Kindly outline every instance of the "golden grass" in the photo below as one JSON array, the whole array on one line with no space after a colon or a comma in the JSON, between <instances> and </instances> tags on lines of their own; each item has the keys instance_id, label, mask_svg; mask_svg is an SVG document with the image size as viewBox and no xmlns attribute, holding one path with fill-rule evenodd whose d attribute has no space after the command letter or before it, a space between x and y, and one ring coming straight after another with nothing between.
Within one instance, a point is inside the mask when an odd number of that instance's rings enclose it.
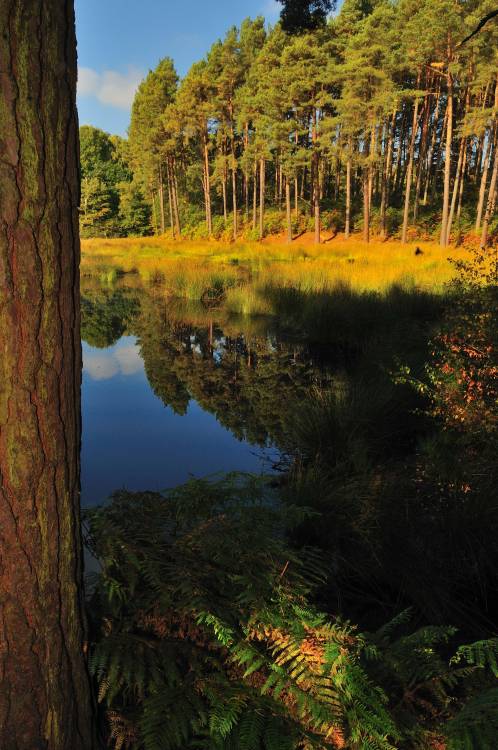
<instances>
[{"instance_id":1,"label":"golden grass","mask_svg":"<svg viewBox=\"0 0 498 750\"><path fill-rule=\"evenodd\" d=\"M340 237L319 246L311 245L307 239L297 240L290 246L283 242L243 243L228 244L204 241L174 241L157 238L104 240L100 239L83 240L81 274L110 279L117 273L137 273L146 282L161 282L169 294L192 299L200 299L206 294L222 289L226 295L227 303L236 312L265 312L260 292L266 285L291 286L305 292L318 292L332 289L338 285L349 285L357 291L383 291L394 285L438 291L454 276L455 270L448 257L467 258L468 251L458 248L442 249L434 243L424 242L404 245L394 241L373 241L368 244L354 238L347 241ZM423 252L414 254L417 246Z\"/></svg>"}]
</instances>

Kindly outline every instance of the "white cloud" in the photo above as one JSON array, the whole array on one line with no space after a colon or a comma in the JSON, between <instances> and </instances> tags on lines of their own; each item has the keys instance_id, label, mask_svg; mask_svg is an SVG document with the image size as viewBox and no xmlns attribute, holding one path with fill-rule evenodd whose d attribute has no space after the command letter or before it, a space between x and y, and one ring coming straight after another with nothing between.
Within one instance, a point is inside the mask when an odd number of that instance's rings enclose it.
<instances>
[{"instance_id":1,"label":"white cloud","mask_svg":"<svg viewBox=\"0 0 498 750\"><path fill-rule=\"evenodd\" d=\"M100 73L90 68L80 67L78 73L78 95L83 96L94 96L103 104L127 110L131 107L136 90L143 77L141 72L131 66L125 74L112 70L107 70Z\"/></svg>"},{"instance_id":2,"label":"white cloud","mask_svg":"<svg viewBox=\"0 0 498 750\"><path fill-rule=\"evenodd\" d=\"M261 10L261 12L264 16L266 20L271 22L275 22L279 19L282 9L282 5L276 0L266 0Z\"/></svg>"}]
</instances>

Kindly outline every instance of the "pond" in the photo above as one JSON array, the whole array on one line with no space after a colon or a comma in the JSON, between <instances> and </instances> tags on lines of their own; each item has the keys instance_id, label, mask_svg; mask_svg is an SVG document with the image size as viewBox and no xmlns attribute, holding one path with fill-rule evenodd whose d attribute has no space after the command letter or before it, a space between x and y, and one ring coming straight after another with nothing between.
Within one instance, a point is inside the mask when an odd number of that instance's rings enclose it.
<instances>
[{"instance_id":1,"label":"pond","mask_svg":"<svg viewBox=\"0 0 498 750\"><path fill-rule=\"evenodd\" d=\"M290 412L325 375L303 340L280 329L275 318L247 318L228 315L224 310L168 299L158 287L131 287L123 284L111 287L82 284L83 385L82 503L87 506L101 503L116 489L159 490L180 484L192 476L202 477L221 472L237 471L265 473L272 472L285 444L285 431Z\"/></svg>"},{"instance_id":2,"label":"pond","mask_svg":"<svg viewBox=\"0 0 498 750\"><path fill-rule=\"evenodd\" d=\"M235 314L222 299L205 303L172 298L161 284L146 283L136 274L128 274L108 284L94 277L82 278L83 399L82 504L95 505L106 499L113 490L160 490L175 486L191 477L203 477L229 471L268 473L288 464L288 456L317 457L335 463L368 454L370 462L412 450L421 429L418 398L413 388L395 386L391 373L403 361L415 372L423 372L431 329L440 314L441 301L432 294L394 288L387 295L362 294L343 287L332 292L307 293L288 287L263 291L273 314L256 316Z\"/></svg>"}]
</instances>

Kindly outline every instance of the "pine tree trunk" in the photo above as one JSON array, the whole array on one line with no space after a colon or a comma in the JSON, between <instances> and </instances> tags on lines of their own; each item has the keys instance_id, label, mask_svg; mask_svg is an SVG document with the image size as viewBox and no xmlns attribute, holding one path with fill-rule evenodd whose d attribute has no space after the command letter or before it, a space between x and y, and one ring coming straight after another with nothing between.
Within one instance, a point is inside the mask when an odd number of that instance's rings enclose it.
<instances>
[{"instance_id":1,"label":"pine tree trunk","mask_svg":"<svg viewBox=\"0 0 498 750\"><path fill-rule=\"evenodd\" d=\"M312 187L314 223L314 240L315 244L320 244L321 239L320 232L320 199L321 195L320 186L320 173L319 169L320 165L319 155L317 150L318 134L318 114L316 109L314 109L312 131L313 152L312 159Z\"/></svg>"},{"instance_id":2,"label":"pine tree trunk","mask_svg":"<svg viewBox=\"0 0 498 750\"><path fill-rule=\"evenodd\" d=\"M181 236L181 229L179 212L178 193L178 186L176 174L176 160L173 158L171 167L172 175L173 203L174 215L175 218L176 232L179 237Z\"/></svg>"},{"instance_id":3,"label":"pine tree trunk","mask_svg":"<svg viewBox=\"0 0 498 750\"><path fill-rule=\"evenodd\" d=\"M154 235L158 234L157 212L156 205L156 198L155 194L153 190L151 190L151 197L152 211L153 223L154 231Z\"/></svg>"},{"instance_id":4,"label":"pine tree trunk","mask_svg":"<svg viewBox=\"0 0 498 750\"><path fill-rule=\"evenodd\" d=\"M444 186L441 233L440 236L440 246L445 247L448 243L448 228L449 206L451 166L451 151L453 128L453 85L452 74L449 72L447 77L448 85L447 116L446 129L445 163L444 180Z\"/></svg>"},{"instance_id":5,"label":"pine tree trunk","mask_svg":"<svg viewBox=\"0 0 498 750\"><path fill-rule=\"evenodd\" d=\"M489 224L492 217L493 216L496 203L496 196L498 172L498 148L495 148L493 169L491 178L485 215L484 217L481 238L480 244L481 250L487 246Z\"/></svg>"},{"instance_id":6,"label":"pine tree trunk","mask_svg":"<svg viewBox=\"0 0 498 750\"><path fill-rule=\"evenodd\" d=\"M257 222L257 191L258 193L257 186L258 188L257 181L258 172L257 167L257 163L255 160L254 164L253 179L253 219L252 224L253 232L256 228Z\"/></svg>"},{"instance_id":7,"label":"pine tree trunk","mask_svg":"<svg viewBox=\"0 0 498 750\"><path fill-rule=\"evenodd\" d=\"M227 222L227 202L226 179L226 174L224 169L224 172L222 182L222 192L223 210L223 214L225 225Z\"/></svg>"},{"instance_id":8,"label":"pine tree trunk","mask_svg":"<svg viewBox=\"0 0 498 750\"><path fill-rule=\"evenodd\" d=\"M158 193L159 194L160 210L161 234L164 235L165 231L165 217L164 194L164 189L162 173L162 164L159 167Z\"/></svg>"},{"instance_id":9,"label":"pine tree trunk","mask_svg":"<svg viewBox=\"0 0 498 750\"><path fill-rule=\"evenodd\" d=\"M431 141L429 147L426 162L426 175L423 200L422 199L423 206L427 205L428 195L431 182L433 156L435 148L440 107L440 88L438 88L436 94L436 103L431 127L432 131Z\"/></svg>"},{"instance_id":10,"label":"pine tree trunk","mask_svg":"<svg viewBox=\"0 0 498 750\"><path fill-rule=\"evenodd\" d=\"M260 188L259 221L259 237L261 241L264 236L264 222L265 200L265 160L263 157L260 161Z\"/></svg>"},{"instance_id":11,"label":"pine tree trunk","mask_svg":"<svg viewBox=\"0 0 498 750\"><path fill-rule=\"evenodd\" d=\"M387 148L385 167L383 171L383 175L381 191L380 223L381 229L381 239L387 239L387 208L389 201L389 196L390 180L393 146L393 135L395 123L395 115L393 115L393 120L392 125L388 123Z\"/></svg>"},{"instance_id":12,"label":"pine tree trunk","mask_svg":"<svg viewBox=\"0 0 498 750\"><path fill-rule=\"evenodd\" d=\"M238 227L237 204L237 173L235 165L232 170L232 196L233 218L233 238L235 242L237 240L238 232Z\"/></svg>"},{"instance_id":13,"label":"pine tree trunk","mask_svg":"<svg viewBox=\"0 0 498 750\"><path fill-rule=\"evenodd\" d=\"M230 109L230 118L232 123L231 130L231 144L232 170L232 200L233 222L233 238L236 242L238 234L238 217L237 212L238 208L237 203L237 164L235 148L235 136L233 122L234 115L233 110L233 106Z\"/></svg>"},{"instance_id":14,"label":"pine tree trunk","mask_svg":"<svg viewBox=\"0 0 498 750\"><path fill-rule=\"evenodd\" d=\"M368 243L370 238L370 214L369 191L369 186L368 169L365 167L363 177L363 217L364 221L363 236L363 240Z\"/></svg>"},{"instance_id":15,"label":"pine tree trunk","mask_svg":"<svg viewBox=\"0 0 498 750\"><path fill-rule=\"evenodd\" d=\"M166 166L167 172L168 201L169 206L170 226L173 239L175 238L175 228L173 210L172 187L172 183L170 166L168 161Z\"/></svg>"},{"instance_id":16,"label":"pine tree trunk","mask_svg":"<svg viewBox=\"0 0 498 750\"><path fill-rule=\"evenodd\" d=\"M209 156L209 152L207 135L204 133L203 140L204 172L205 208L206 206L206 221L209 238L212 234L212 215L211 206L210 183Z\"/></svg>"},{"instance_id":17,"label":"pine tree trunk","mask_svg":"<svg viewBox=\"0 0 498 750\"><path fill-rule=\"evenodd\" d=\"M249 174L246 167L244 170L244 182L243 187L245 210L245 222L247 223L249 219ZM249 124L245 122L244 131L244 153L246 153L249 146Z\"/></svg>"},{"instance_id":18,"label":"pine tree trunk","mask_svg":"<svg viewBox=\"0 0 498 750\"><path fill-rule=\"evenodd\" d=\"M299 194L298 181L298 177L296 176L294 180L294 199L295 205L294 209L296 218L298 218L299 214Z\"/></svg>"},{"instance_id":19,"label":"pine tree trunk","mask_svg":"<svg viewBox=\"0 0 498 750\"><path fill-rule=\"evenodd\" d=\"M290 182L289 178L286 178L285 183L286 210L287 226L287 240L289 244L292 242L292 229L291 206L291 193Z\"/></svg>"},{"instance_id":20,"label":"pine tree trunk","mask_svg":"<svg viewBox=\"0 0 498 750\"><path fill-rule=\"evenodd\" d=\"M412 129L409 150L406 177L404 211L401 242L405 244L407 240L407 235L409 215L411 190L415 144L418 127L418 114L419 102L416 98L414 105L412 125ZM419 84L419 77L417 80L417 89Z\"/></svg>"},{"instance_id":21,"label":"pine tree trunk","mask_svg":"<svg viewBox=\"0 0 498 750\"><path fill-rule=\"evenodd\" d=\"M83 653L84 630L81 532L79 503L81 346L79 325L78 126L76 107L76 51L73 4L70 0L1 0L0 9L0 325L1 336L0 381L0 747L4 750L91 750L95 749L89 679Z\"/></svg>"},{"instance_id":22,"label":"pine tree trunk","mask_svg":"<svg viewBox=\"0 0 498 750\"><path fill-rule=\"evenodd\" d=\"M460 143L459 153L456 172L454 182L451 204L448 221L447 234L447 245L450 241L451 237L451 232L460 184L462 178L461 174L462 170L466 140L464 136Z\"/></svg>"},{"instance_id":23,"label":"pine tree trunk","mask_svg":"<svg viewBox=\"0 0 498 750\"><path fill-rule=\"evenodd\" d=\"M464 151L463 162L461 172L461 176L459 190L458 202L456 218L458 224L460 223L462 203L464 185L467 168L467 157L468 151L466 147Z\"/></svg>"},{"instance_id":24,"label":"pine tree trunk","mask_svg":"<svg viewBox=\"0 0 498 750\"><path fill-rule=\"evenodd\" d=\"M496 165L496 152L498 148L498 124L497 120L498 112L498 80L495 85L494 100L493 125L493 140L491 145L491 129L489 134L488 143L490 154L489 159L486 157L486 162L484 167L483 180L481 181L479 201L476 223L476 232L478 231L480 226L487 180L487 175L490 162L491 164L492 153L494 150L494 162Z\"/></svg>"},{"instance_id":25,"label":"pine tree trunk","mask_svg":"<svg viewBox=\"0 0 498 750\"><path fill-rule=\"evenodd\" d=\"M346 194L345 217L345 239L349 239L351 227L350 225L351 215L351 162L352 140L350 137L348 145L348 153L346 165Z\"/></svg>"},{"instance_id":26,"label":"pine tree trunk","mask_svg":"<svg viewBox=\"0 0 498 750\"><path fill-rule=\"evenodd\" d=\"M484 156L484 165L481 179L479 195L476 218L475 230L476 234L479 232L481 224L483 210L487 184L487 180L489 168L491 162L493 149L491 131L489 133L486 144Z\"/></svg>"},{"instance_id":27,"label":"pine tree trunk","mask_svg":"<svg viewBox=\"0 0 498 750\"><path fill-rule=\"evenodd\" d=\"M429 126L430 108L430 94L426 94L423 107L423 113L421 133L416 171L415 192L413 207L413 222L417 223L419 208L421 187L424 174L424 162L427 150L427 145ZM428 87L431 82L430 78L426 83Z\"/></svg>"}]
</instances>

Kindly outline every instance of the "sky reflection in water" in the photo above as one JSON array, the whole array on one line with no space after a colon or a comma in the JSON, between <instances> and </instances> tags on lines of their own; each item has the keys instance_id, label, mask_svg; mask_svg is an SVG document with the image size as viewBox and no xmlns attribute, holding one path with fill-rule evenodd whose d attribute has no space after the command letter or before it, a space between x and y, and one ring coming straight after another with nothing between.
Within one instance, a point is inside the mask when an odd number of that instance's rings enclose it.
<instances>
[{"instance_id":1,"label":"sky reflection in water","mask_svg":"<svg viewBox=\"0 0 498 750\"><path fill-rule=\"evenodd\" d=\"M191 400L185 415L177 415L153 393L147 378L136 337L124 336L115 344L105 349L97 349L83 342L83 380L82 399L83 421L82 466L82 505L95 505L106 499L112 491L124 487L130 490L159 490L184 482L192 475L197 477L234 470L257 472L269 471L269 465L261 449L237 438L217 421L215 416L203 410L195 400Z\"/></svg>"}]
</instances>

